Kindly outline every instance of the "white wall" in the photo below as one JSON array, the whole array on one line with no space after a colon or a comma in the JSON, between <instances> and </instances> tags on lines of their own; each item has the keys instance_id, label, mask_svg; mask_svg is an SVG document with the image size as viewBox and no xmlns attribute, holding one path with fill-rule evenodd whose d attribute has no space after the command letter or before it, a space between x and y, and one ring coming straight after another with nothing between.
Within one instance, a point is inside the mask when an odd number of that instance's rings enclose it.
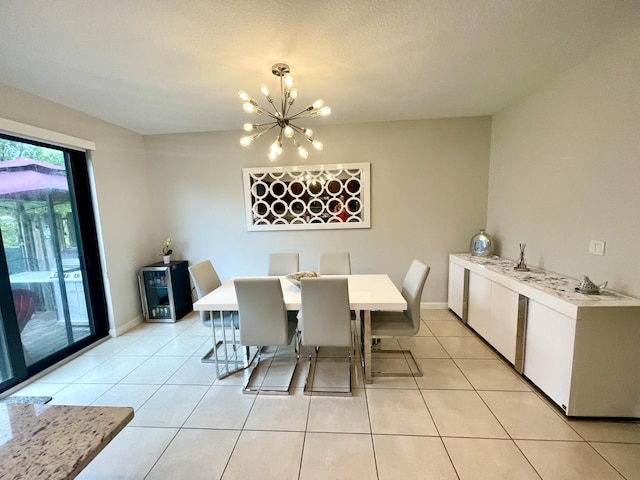
<instances>
[{"instance_id":1,"label":"white wall","mask_svg":"<svg viewBox=\"0 0 640 480\"><path fill-rule=\"evenodd\" d=\"M239 145L240 132L227 132L150 136L145 136L152 186L151 194L157 219L155 237L174 236L176 255L193 263L210 258L223 281L237 275L266 274L268 252L300 252L300 269L316 269L318 253L325 251L350 251L354 273L385 272L400 286L412 258L417 258L433 267L423 297L423 302L446 302L448 257L449 252L468 251L470 238L478 229L485 226L491 120L487 117L466 118L329 126L319 126L321 119L313 125L315 136L325 144L324 152L312 152L307 161L301 161L290 144L285 146L279 165L298 165L364 162L371 162L372 229L269 232L248 232L245 225L242 168L273 165L267 158L268 148L273 139L260 139L247 150Z\"/></svg>"},{"instance_id":2,"label":"white wall","mask_svg":"<svg viewBox=\"0 0 640 480\"><path fill-rule=\"evenodd\" d=\"M598 284L608 279L610 288L635 296L640 297L640 117L640 29L604 46L585 61L493 117L488 214L488 230L499 242L499 255L517 259L519 242L526 242L526 257L529 264L574 277L585 274ZM607 241L604 257L588 255L588 244L590 239Z\"/></svg>"},{"instance_id":3,"label":"white wall","mask_svg":"<svg viewBox=\"0 0 640 480\"><path fill-rule=\"evenodd\" d=\"M104 275L107 288L110 313L110 329L122 330L124 326L140 320L140 304L136 276L139 266L159 260L154 254L160 249L161 240L153 238L150 230L148 169L145 159L143 137L137 134L19 90L0 84L0 117L95 142L96 149L91 156L95 181L106 267ZM157 247L152 243L157 240Z\"/></svg>"}]
</instances>

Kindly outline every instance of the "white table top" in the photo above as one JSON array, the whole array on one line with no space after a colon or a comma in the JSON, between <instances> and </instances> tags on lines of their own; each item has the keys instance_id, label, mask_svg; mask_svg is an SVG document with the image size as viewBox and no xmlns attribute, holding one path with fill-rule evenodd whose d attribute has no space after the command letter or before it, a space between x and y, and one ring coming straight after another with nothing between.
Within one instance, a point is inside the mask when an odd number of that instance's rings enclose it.
<instances>
[{"instance_id":1,"label":"white table top","mask_svg":"<svg viewBox=\"0 0 640 480\"><path fill-rule=\"evenodd\" d=\"M390 279L387 274L368 274L366 275L357 275L335 276L336 277L346 277L348 281L350 308L354 310L394 310L401 311L407 309L407 304L404 298ZM197 301L193 305L194 310L203 311L238 311L238 305L233 280L229 280L218 288ZM301 310L301 299L300 288L284 277L280 277L285 303L288 310Z\"/></svg>"}]
</instances>

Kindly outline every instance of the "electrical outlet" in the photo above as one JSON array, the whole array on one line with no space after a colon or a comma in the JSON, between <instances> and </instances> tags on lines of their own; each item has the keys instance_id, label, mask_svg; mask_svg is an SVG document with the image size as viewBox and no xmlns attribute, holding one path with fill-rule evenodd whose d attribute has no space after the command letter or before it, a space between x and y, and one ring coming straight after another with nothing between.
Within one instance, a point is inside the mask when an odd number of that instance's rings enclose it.
<instances>
[{"instance_id":1,"label":"electrical outlet","mask_svg":"<svg viewBox=\"0 0 640 480\"><path fill-rule=\"evenodd\" d=\"M606 241L591 240L589 244L589 254L595 255L604 256L605 245Z\"/></svg>"}]
</instances>

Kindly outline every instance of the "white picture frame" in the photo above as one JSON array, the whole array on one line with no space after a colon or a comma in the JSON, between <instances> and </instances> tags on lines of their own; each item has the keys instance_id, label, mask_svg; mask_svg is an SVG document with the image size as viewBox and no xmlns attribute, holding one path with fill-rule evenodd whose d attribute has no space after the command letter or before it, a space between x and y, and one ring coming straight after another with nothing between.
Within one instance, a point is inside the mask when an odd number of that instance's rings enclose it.
<instances>
[{"instance_id":1,"label":"white picture frame","mask_svg":"<svg viewBox=\"0 0 640 480\"><path fill-rule=\"evenodd\" d=\"M243 181L245 204L246 225L248 231L299 230L371 228L370 195L370 163L363 163L243 168Z\"/></svg>"}]
</instances>

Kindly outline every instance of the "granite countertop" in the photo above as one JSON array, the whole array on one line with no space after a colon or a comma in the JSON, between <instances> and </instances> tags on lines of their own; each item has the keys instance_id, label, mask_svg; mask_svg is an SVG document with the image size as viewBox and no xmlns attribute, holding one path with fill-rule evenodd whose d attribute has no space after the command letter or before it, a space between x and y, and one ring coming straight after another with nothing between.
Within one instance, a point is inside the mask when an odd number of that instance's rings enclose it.
<instances>
[{"instance_id":1,"label":"granite countertop","mask_svg":"<svg viewBox=\"0 0 640 480\"><path fill-rule=\"evenodd\" d=\"M469 253L461 253L452 255L526 285L540 291L576 305L592 305L596 306L599 304L640 305L640 300L633 297L628 296L606 289L601 290L599 294L583 294L574 290L579 285L579 280L533 267L529 267L529 271L524 272L515 270L516 261L496 256L488 257L473 256Z\"/></svg>"},{"instance_id":2,"label":"granite countertop","mask_svg":"<svg viewBox=\"0 0 640 480\"><path fill-rule=\"evenodd\" d=\"M49 480L74 478L126 425L135 416L131 407L98 407L8 403L0 405L0 479L45 479Z\"/></svg>"}]
</instances>

